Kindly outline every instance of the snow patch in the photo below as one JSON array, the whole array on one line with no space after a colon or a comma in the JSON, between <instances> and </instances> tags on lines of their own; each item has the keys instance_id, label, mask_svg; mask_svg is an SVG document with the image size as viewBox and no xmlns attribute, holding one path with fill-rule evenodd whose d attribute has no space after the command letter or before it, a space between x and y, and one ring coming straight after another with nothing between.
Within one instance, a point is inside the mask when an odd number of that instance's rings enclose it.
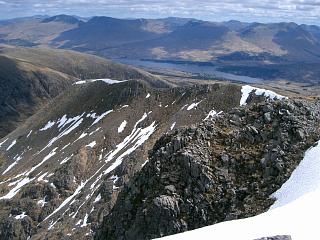
<instances>
[{"instance_id":1,"label":"snow patch","mask_svg":"<svg viewBox=\"0 0 320 240\"><path fill-rule=\"evenodd\" d=\"M8 139L9 138L6 139L0 143L0 147L2 147L2 146Z\"/></svg>"},{"instance_id":2,"label":"snow patch","mask_svg":"<svg viewBox=\"0 0 320 240\"><path fill-rule=\"evenodd\" d=\"M35 170L39 167L45 162L49 159L56 154L56 150L59 148L55 148L46 156L45 156L43 160L35 166L31 168L32 169L25 174L28 175L29 175Z\"/></svg>"},{"instance_id":3,"label":"snow patch","mask_svg":"<svg viewBox=\"0 0 320 240\"><path fill-rule=\"evenodd\" d=\"M88 218L89 215L86 213L85 217L84 217L82 225L79 227L86 227L87 226L87 222Z\"/></svg>"},{"instance_id":4,"label":"snow patch","mask_svg":"<svg viewBox=\"0 0 320 240\"><path fill-rule=\"evenodd\" d=\"M58 208L57 208L50 214L44 219L44 221L48 219L59 211L65 206L73 200L81 191L84 187L86 185L87 181L86 182L82 182L77 188L74 193L63 201Z\"/></svg>"},{"instance_id":5,"label":"snow patch","mask_svg":"<svg viewBox=\"0 0 320 240\"><path fill-rule=\"evenodd\" d=\"M58 124L58 128L60 128L65 125L65 124L68 120L67 115L64 115L64 116L60 118L57 122Z\"/></svg>"},{"instance_id":6,"label":"snow patch","mask_svg":"<svg viewBox=\"0 0 320 240\"><path fill-rule=\"evenodd\" d=\"M40 182L41 181L48 182L48 180L44 180L44 177L49 173L47 172L38 177L37 181Z\"/></svg>"},{"instance_id":7,"label":"snow patch","mask_svg":"<svg viewBox=\"0 0 320 240\"><path fill-rule=\"evenodd\" d=\"M75 82L73 85L78 85L90 83L98 81L101 81L110 85L113 84L122 83L120 82L125 82L128 80L118 81L120 80L104 79L89 79L87 80L83 80Z\"/></svg>"},{"instance_id":8,"label":"snow patch","mask_svg":"<svg viewBox=\"0 0 320 240\"><path fill-rule=\"evenodd\" d=\"M51 139L47 145L47 146L42 149L41 152L45 150L47 148L51 146L58 140L64 136L67 135L74 130L83 122L83 118L82 118L85 113L82 114L82 115L67 119L68 120L64 120L62 125L59 124L59 131L61 131L65 126L70 125L60 133L59 134L59 135Z\"/></svg>"},{"instance_id":9,"label":"snow patch","mask_svg":"<svg viewBox=\"0 0 320 240\"><path fill-rule=\"evenodd\" d=\"M109 173L121 164L124 157L130 154L147 140L155 130L156 127L154 122L149 126L145 128L137 128L138 124L143 121L148 117L147 113L144 113L143 117L139 120L138 120L133 129L130 135L125 138L121 143L117 145L115 150L111 152L107 155L107 159L104 161L107 163L111 161L119 152L127 147L131 144L134 143L132 147L128 149L119 156L118 156L116 160L105 172L105 174Z\"/></svg>"},{"instance_id":10,"label":"snow patch","mask_svg":"<svg viewBox=\"0 0 320 240\"><path fill-rule=\"evenodd\" d=\"M96 145L96 141L94 141L89 144L85 146L88 147L92 148Z\"/></svg>"},{"instance_id":11,"label":"snow patch","mask_svg":"<svg viewBox=\"0 0 320 240\"><path fill-rule=\"evenodd\" d=\"M170 130L173 130L176 124L176 122L175 122L171 125Z\"/></svg>"},{"instance_id":12,"label":"snow patch","mask_svg":"<svg viewBox=\"0 0 320 240\"><path fill-rule=\"evenodd\" d=\"M18 142L15 140L13 140L11 144L10 144L6 150L7 151L8 151Z\"/></svg>"},{"instance_id":13,"label":"snow patch","mask_svg":"<svg viewBox=\"0 0 320 240\"><path fill-rule=\"evenodd\" d=\"M215 116L217 116L223 113L223 111L218 112L218 114L215 110L211 110L203 121L205 121L211 119Z\"/></svg>"},{"instance_id":14,"label":"snow patch","mask_svg":"<svg viewBox=\"0 0 320 240\"><path fill-rule=\"evenodd\" d=\"M44 197L44 198L38 201L37 204L41 207L43 207L47 202L45 200L46 197Z\"/></svg>"},{"instance_id":15,"label":"snow patch","mask_svg":"<svg viewBox=\"0 0 320 240\"><path fill-rule=\"evenodd\" d=\"M189 111L197 107L202 101L202 100L196 103L192 103L187 109L187 111Z\"/></svg>"},{"instance_id":16,"label":"snow patch","mask_svg":"<svg viewBox=\"0 0 320 240\"><path fill-rule=\"evenodd\" d=\"M120 187L118 187L115 185L119 178L117 175L114 175L109 178L113 181L113 190L115 190L119 188Z\"/></svg>"},{"instance_id":17,"label":"snow patch","mask_svg":"<svg viewBox=\"0 0 320 240\"><path fill-rule=\"evenodd\" d=\"M43 128L39 129L39 131L43 131L47 130L51 128L55 125L55 121L49 121Z\"/></svg>"},{"instance_id":18,"label":"snow patch","mask_svg":"<svg viewBox=\"0 0 320 240\"><path fill-rule=\"evenodd\" d=\"M28 217L27 216L24 211L22 214L15 216L15 219L20 220L24 218L24 217Z\"/></svg>"},{"instance_id":19,"label":"snow patch","mask_svg":"<svg viewBox=\"0 0 320 240\"><path fill-rule=\"evenodd\" d=\"M96 130L92 131L89 135L90 136L97 132L102 128L100 127L99 126Z\"/></svg>"},{"instance_id":20,"label":"snow patch","mask_svg":"<svg viewBox=\"0 0 320 240\"><path fill-rule=\"evenodd\" d=\"M231 239L244 240L255 239L269 236L284 235L290 235L295 240L318 239L320 235L320 231L318 221L320 209L320 174L320 141L316 146L309 149L305 154L304 158L288 180L280 189L273 194L277 199L269 211L254 217L243 219L224 222L210 226L179 234L161 238L165 240L217 239L222 240L227 240Z\"/></svg>"},{"instance_id":21,"label":"snow patch","mask_svg":"<svg viewBox=\"0 0 320 240\"><path fill-rule=\"evenodd\" d=\"M149 161L149 159L147 159L141 166L142 169Z\"/></svg>"},{"instance_id":22,"label":"snow patch","mask_svg":"<svg viewBox=\"0 0 320 240\"><path fill-rule=\"evenodd\" d=\"M26 177L28 178L24 178L18 181L15 187L10 190L7 194L1 197L0 196L0 200L5 199L12 199L21 189L21 188L27 184L35 179L35 178L30 179L30 178Z\"/></svg>"},{"instance_id":23,"label":"snow patch","mask_svg":"<svg viewBox=\"0 0 320 240\"><path fill-rule=\"evenodd\" d=\"M118 129L118 133L124 132L123 131L125 128L127 124L127 122L125 119L121 124Z\"/></svg>"},{"instance_id":24,"label":"snow patch","mask_svg":"<svg viewBox=\"0 0 320 240\"><path fill-rule=\"evenodd\" d=\"M69 147L71 143L68 143L68 144L64 146L61 150L62 151L68 147L68 145Z\"/></svg>"},{"instance_id":25,"label":"snow patch","mask_svg":"<svg viewBox=\"0 0 320 240\"><path fill-rule=\"evenodd\" d=\"M99 192L99 194L95 199L93 203L99 202L101 199L101 194Z\"/></svg>"},{"instance_id":26,"label":"snow patch","mask_svg":"<svg viewBox=\"0 0 320 240\"><path fill-rule=\"evenodd\" d=\"M277 99L280 100L285 98L287 98L274 92L269 90L253 87L249 85L244 85L246 86L242 86L241 93L242 91L242 96L240 102L240 106L245 105L246 105L246 102L251 92L254 91L256 95L260 96L264 96L269 98L273 100Z\"/></svg>"},{"instance_id":27,"label":"snow patch","mask_svg":"<svg viewBox=\"0 0 320 240\"><path fill-rule=\"evenodd\" d=\"M88 134L86 133L82 133L76 141L77 141L87 136Z\"/></svg>"},{"instance_id":28,"label":"snow patch","mask_svg":"<svg viewBox=\"0 0 320 240\"><path fill-rule=\"evenodd\" d=\"M114 111L113 110L109 110L103 113L99 116L98 116L94 122L93 122L91 126L96 124L106 116L110 113Z\"/></svg>"},{"instance_id":29,"label":"snow patch","mask_svg":"<svg viewBox=\"0 0 320 240\"><path fill-rule=\"evenodd\" d=\"M320 195L320 140L315 147L313 147L306 151L304 158L298 166L293 172L291 176L288 181L284 183L280 189L272 195L278 200L272 205L271 209L277 208L285 205L301 197L307 193L312 192L318 190Z\"/></svg>"},{"instance_id":30,"label":"snow patch","mask_svg":"<svg viewBox=\"0 0 320 240\"><path fill-rule=\"evenodd\" d=\"M18 163L22 158L23 152L20 156L16 156L14 159L15 161L7 167L7 169L1 174L4 175L5 174L13 168L14 166L18 164Z\"/></svg>"},{"instance_id":31,"label":"snow patch","mask_svg":"<svg viewBox=\"0 0 320 240\"><path fill-rule=\"evenodd\" d=\"M29 130L31 131L27 134L26 138L30 138L28 137L32 134L33 130Z\"/></svg>"}]
</instances>

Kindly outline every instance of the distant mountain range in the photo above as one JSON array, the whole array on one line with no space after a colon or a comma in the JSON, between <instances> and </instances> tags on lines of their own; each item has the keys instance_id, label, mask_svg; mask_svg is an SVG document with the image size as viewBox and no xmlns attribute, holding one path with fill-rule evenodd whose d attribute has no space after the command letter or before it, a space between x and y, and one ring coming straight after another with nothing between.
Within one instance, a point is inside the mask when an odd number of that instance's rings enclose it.
<instances>
[{"instance_id":1,"label":"distant mountain range","mask_svg":"<svg viewBox=\"0 0 320 240\"><path fill-rule=\"evenodd\" d=\"M226 22L210 22L184 18L146 19L119 19L108 17L93 17L89 19L84 19L75 16L59 15L51 17L40 16L2 21L0 23L0 42L10 44L26 46L48 46L92 53L107 57L120 58L140 58L203 61L210 61L234 56L234 54L245 53L253 58L263 56L264 60L273 60L277 57L281 57L282 61L320 62L320 30L319 26L291 23L272 23L268 24L239 22L234 20Z\"/></svg>"},{"instance_id":2,"label":"distant mountain range","mask_svg":"<svg viewBox=\"0 0 320 240\"><path fill-rule=\"evenodd\" d=\"M173 63L187 62L192 64L202 62L209 63L220 71L238 75L277 81L282 80L293 82L301 82L314 85L319 83L320 71L317 66L320 62L320 27L315 25L298 24L291 22L272 23L242 22L234 20L222 22L211 22L188 18L180 18L172 17L161 19L122 19L100 16L89 18L68 15L46 16L37 16L13 19L0 21L0 44L37 48L48 48L72 50L128 63L126 60L158 60ZM142 65L132 63L137 66Z\"/></svg>"},{"instance_id":3,"label":"distant mountain range","mask_svg":"<svg viewBox=\"0 0 320 240\"><path fill-rule=\"evenodd\" d=\"M241 231L266 236L269 229L285 235L262 239L295 239L295 227L300 233L309 236L310 229L301 224L305 219L314 219L320 194L316 189L315 198L289 211L268 211L281 202L290 207L290 200L309 199L310 189L319 185L320 98L319 97L319 32L318 26L298 25L294 23L274 23L275 24L243 23L236 20L222 23L204 22L195 19L166 18L166 19L114 19L108 17L94 17L88 20L77 16L37 16L0 22L0 239L148 240L257 215L256 220L249 219L250 226ZM223 81L228 78L197 76L189 68L192 65L246 76L257 76L267 80L248 86L238 82ZM181 72L166 68L150 72L107 60L108 57L146 62L149 57L152 63L179 64L186 67ZM209 236L200 237L203 239L230 239L225 232L236 234L239 227L229 226L220 236L210 230ZM260 214L271 214L271 221L259 221ZM290 79L290 81L265 81L272 79ZM250 221L258 223L261 228L256 228Z\"/></svg>"}]
</instances>

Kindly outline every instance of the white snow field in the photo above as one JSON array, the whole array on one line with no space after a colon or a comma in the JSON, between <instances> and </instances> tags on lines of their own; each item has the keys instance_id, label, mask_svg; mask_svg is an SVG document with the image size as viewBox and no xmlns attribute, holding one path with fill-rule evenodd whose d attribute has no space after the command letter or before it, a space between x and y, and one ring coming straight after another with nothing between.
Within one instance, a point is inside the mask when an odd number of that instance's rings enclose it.
<instances>
[{"instance_id":1,"label":"white snow field","mask_svg":"<svg viewBox=\"0 0 320 240\"><path fill-rule=\"evenodd\" d=\"M280 100L285 98L287 97L278 94L272 91L264 89L253 87L249 85L244 85L241 90L242 94L241 100L240 101L240 105L246 105L246 102L248 98L250 93L253 91L255 91L255 94L259 96L265 95L263 96L268 97L273 100L275 99L279 99Z\"/></svg>"},{"instance_id":2,"label":"white snow field","mask_svg":"<svg viewBox=\"0 0 320 240\"><path fill-rule=\"evenodd\" d=\"M313 240L320 239L320 229L319 224L320 204L320 140L316 146L309 149L305 154L304 158L288 180L280 189L273 194L277 199L269 211L254 217L244 219L225 222L183 233L162 238L166 240L216 239L223 240L253 240L259 238L280 235L290 235L293 240Z\"/></svg>"},{"instance_id":3,"label":"white snow field","mask_svg":"<svg viewBox=\"0 0 320 240\"><path fill-rule=\"evenodd\" d=\"M89 79L87 80L81 80L74 83L73 85L78 85L90 83L98 81L101 81L108 84L115 84L127 81L128 80L118 81L120 80L104 79Z\"/></svg>"}]
</instances>

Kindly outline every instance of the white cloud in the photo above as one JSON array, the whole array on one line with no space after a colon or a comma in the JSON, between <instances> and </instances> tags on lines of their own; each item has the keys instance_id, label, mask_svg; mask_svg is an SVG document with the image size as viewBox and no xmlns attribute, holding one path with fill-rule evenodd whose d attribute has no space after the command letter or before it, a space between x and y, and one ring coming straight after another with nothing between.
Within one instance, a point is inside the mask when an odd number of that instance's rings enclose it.
<instances>
[{"instance_id":1,"label":"white cloud","mask_svg":"<svg viewBox=\"0 0 320 240\"><path fill-rule=\"evenodd\" d=\"M291 21L320 23L320 0L227 0L223 1L211 0L185 0L181 1L165 0L98 0L94 1L90 0L51 0L48 4L48 0L12 0L8 2L0 0L0 4L6 4L9 6L0 9L0 16L10 15L32 15L36 12L36 8L44 9L46 13L51 15L63 13L70 14L75 14L84 16L103 15L118 17L142 17L151 18L164 17L172 15L183 17L191 17L218 21L232 19L230 18L248 21Z\"/></svg>"}]
</instances>

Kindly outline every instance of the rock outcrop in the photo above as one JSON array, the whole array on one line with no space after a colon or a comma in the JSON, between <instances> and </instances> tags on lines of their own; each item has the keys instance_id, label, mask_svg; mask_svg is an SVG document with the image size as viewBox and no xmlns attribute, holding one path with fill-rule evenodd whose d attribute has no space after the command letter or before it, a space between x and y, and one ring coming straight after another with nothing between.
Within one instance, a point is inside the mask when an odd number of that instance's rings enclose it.
<instances>
[{"instance_id":1,"label":"rock outcrop","mask_svg":"<svg viewBox=\"0 0 320 240\"><path fill-rule=\"evenodd\" d=\"M274 201L270 196L289 178L292 172L303 158L303 153L318 140L319 134L320 104L288 100L273 102L265 101L245 107L236 108L227 113L222 114L210 121L165 135L158 140L149 154L149 161L135 177L131 179L119 195L116 203L111 213L104 217L103 223L96 235L95 239L117 239L121 240L142 239L150 239L182 232L228 220L237 219L253 216L266 211Z\"/></svg>"}]
</instances>

